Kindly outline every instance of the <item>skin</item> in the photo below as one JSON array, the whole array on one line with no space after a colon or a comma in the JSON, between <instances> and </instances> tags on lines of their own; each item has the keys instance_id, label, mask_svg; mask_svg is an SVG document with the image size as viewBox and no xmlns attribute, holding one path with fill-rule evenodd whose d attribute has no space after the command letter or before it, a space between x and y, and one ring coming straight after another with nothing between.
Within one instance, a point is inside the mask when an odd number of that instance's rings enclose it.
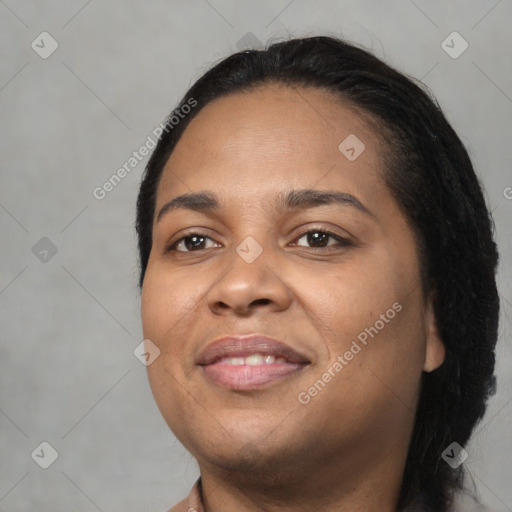
<instances>
[{"instance_id":1,"label":"skin","mask_svg":"<svg viewBox=\"0 0 512 512\"><path fill-rule=\"evenodd\" d=\"M418 252L411 229L384 182L382 157L385 147L372 123L360 112L321 89L266 85L247 93L233 94L211 102L191 121L166 165L157 193L156 212L179 194L210 191L219 197L221 208L206 213L176 208L154 222L152 248L142 290L143 336L157 345L162 353L148 368L150 383L159 408L172 431L199 462L206 511L393 511L396 507L423 372L437 368L444 361L444 348L437 331L431 303L420 284ZM211 383L195 363L197 355L212 341L226 335L259 333L281 340L307 356L311 363L299 373L252 391L234 391ZM396 301L403 307L308 404L300 404L297 396L311 387L349 348L360 332L373 325ZM272 198L291 189L310 189L353 194L371 213L366 214L353 206L332 204L294 210L281 209ZM337 147L351 133L365 143L364 153L350 162ZM256 260L248 264L235 250L250 235L264 250ZM194 228L207 237L204 245L180 243L180 252L166 252L167 247L187 234L186 228ZM341 247L332 237L319 244L302 233L310 229L322 232L327 229L351 242Z\"/></svg>"}]
</instances>

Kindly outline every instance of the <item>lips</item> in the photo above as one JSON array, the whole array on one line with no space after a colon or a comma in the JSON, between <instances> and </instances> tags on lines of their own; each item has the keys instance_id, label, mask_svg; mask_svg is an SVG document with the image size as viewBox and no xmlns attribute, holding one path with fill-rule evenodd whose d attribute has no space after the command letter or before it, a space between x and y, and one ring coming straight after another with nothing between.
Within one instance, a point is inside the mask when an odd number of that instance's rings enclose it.
<instances>
[{"instance_id":1,"label":"lips","mask_svg":"<svg viewBox=\"0 0 512 512\"><path fill-rule=\"evenodd\" d=\"M310 363L306 356L280 341L258 334L247 336L231 336L218 339L207 346L199 355L196 362L203 370L206 377L218 385L232 389L241 390L246 390L260 387L282 378L290 376L301 370Z\"/></svg>"}]
</instances>

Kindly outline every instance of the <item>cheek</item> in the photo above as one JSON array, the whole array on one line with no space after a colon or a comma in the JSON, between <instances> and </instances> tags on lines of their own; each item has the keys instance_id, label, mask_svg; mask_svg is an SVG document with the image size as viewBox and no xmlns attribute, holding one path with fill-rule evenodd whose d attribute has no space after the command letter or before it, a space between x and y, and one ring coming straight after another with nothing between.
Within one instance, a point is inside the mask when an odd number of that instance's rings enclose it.
<instances>
[{"instance_id":1,"label":"cheek","mask_svg":"<svg viewBox=\"0 0 512 512\"><path fill-rule=\"evenodd\" d=\"M176 432L176 428L189 428L191 421L188 417L191 409L183 406L187 403L187 395L183 383L188 381L182 361L183 347L187 339L185 334L190 331L194 313L194 307L197 303L197 299L189 293L198 289L194 284L185 286L177 284L176 276L169 273L157 263L148 266L143 284L141 300L141 313L144 339L149 339L160 349L160 355L147 368L149 383L156 403L162 415L171 429Z\"/></svg>"},{"instance_id":2,"label":"cheek","mask_svg":"<svg viewBox=\"0 0 512 512\"><path fill-rule=\"evenodd\" d=\"M367 394L376 398L383 394L403 396L402 400L409 405L414 402L424 360L426 336L422 291L414 258L400 259L393 252L375 248L373 254L370 250L364 258L355 258L323 272L317 269L314 274L306 271L302 272L301 286L295 291L310 311L309 315L319 332L328 354L328 362L324 361L318 370L319 376L328 369L341 377L335 379L342 388L349 383L351 388L361 390L355 392L354 397ZM343 357L342 370L336 371L333 367L339 356ZM332 400L339 399L333 394Z\"/></svg>"},{"instance_id":3,"label":"cheek","mask_svg":"<svg viewBox=\"0 0 512 512\"><path fill-rule=\"evenodd\" d=\"M171 399L167 396L160 397L164 390L174 389L173 395L180 390L178 383L186 381L187 366L183 364L183 357L185 346L193 329L197 314L197 307L202 293L199 282L194 282L196 273L190 273L185 282L180 282L176 275L170 272L158 263L148 266L142 290L141 303L141 313L144 338L152 341L160 349L160 356L147 368L151 385L157 401Z\"/></svg>"},{"instance_id":4,"label":"cheek","mask_svg":"<svg viewBox=\"0 0 512 512\"><path fill-rule=\"evenodd\" d=\"M141 300L141 312L144 337L148 338L158 344L167 345L167 341L175 337L174 334L181 326L189 321L204 292L201 287L201 279L197 277L199 273L189 271L184 279L180 279L179 274L173 273L165 268L165 262L156 262L148 266L143 284Z\"/></svg>"},{"instance_id":5,"label":"cheek","mask_svg":"<svg viewBox=\"0 0 512 512\"><path fill-rule=\"evenodd\" d=\"M340 343L370 326L397 301L406 296L410 288L409 284L414 277L413 272L404 271L390 259L390 255L381 250L376 250L356 253L335 265L297 268L294 272L295 276L289 276L289 282L294 283L293 292L304 305L306 310L311 310L311 320L321 328L329 333L328 338L336 340Z\"/></svg>"}]
</instances>

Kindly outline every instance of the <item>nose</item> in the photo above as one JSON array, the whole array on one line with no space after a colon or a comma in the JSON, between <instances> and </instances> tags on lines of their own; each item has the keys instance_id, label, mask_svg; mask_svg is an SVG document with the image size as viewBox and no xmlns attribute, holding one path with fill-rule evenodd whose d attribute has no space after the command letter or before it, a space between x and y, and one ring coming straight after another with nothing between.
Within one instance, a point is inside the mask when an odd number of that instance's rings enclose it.
<instances>
[{"instance_id":1,"label":"nose","mask_svg":"<svg viewBox=\"0 0 512 512\"><path fill-rule=\"evenodd\" d=\"M249 316L258 311L276 312L286 310L291 302L291 292L280 276L276 264L272 265L271 259L265 254L269 249L265 249L257 259L249 263L234 251L228 263L220 270L220 276L207 295L208 306L215 315L226 315Z\"/></svg>"}]
</instances>

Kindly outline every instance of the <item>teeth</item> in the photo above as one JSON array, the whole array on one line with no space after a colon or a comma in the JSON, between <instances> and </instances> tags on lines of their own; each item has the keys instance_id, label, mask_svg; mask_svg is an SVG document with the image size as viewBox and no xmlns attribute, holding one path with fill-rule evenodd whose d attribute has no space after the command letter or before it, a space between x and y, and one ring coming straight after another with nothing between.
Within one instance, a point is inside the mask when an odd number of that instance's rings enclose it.
<instances>
[{"instance_id":1,"label":"teeth","mask_svg":"<svg viewBox=\"0 0 512 512\"><path fill-rule=\"evenodd\" d=\"M252 365L254 366L263 364L265 360L263 356L258 354L256 354L246 357L245 362L246 365Z\"/></svg>"},{"instance_id":2,"label":"teeth","mask_svg":"<svg viewBox=\"0 0 512 512\"><path fill-rule=\"evenodd\" d=\"M231 358L227 357L222 359L221 362L232 365L249 365L254 366L266 364L281 363L286 363L286 359L282 357L276 359L274 356L270 355L253 354L246 357L235 357Z\"/></svg>"},{"instance_id":3,"label":"teeth","mask_svg":"<svg viewBox=\"0 0 512 512\"><path fill-rule=\"evenodd\" d=\"M244 365L245 363L245 359L242 357L238 357L236 358L227 358L223 359L223 361L229 363L227 364L236 365Z\"/></svg>"}]
</instances>

